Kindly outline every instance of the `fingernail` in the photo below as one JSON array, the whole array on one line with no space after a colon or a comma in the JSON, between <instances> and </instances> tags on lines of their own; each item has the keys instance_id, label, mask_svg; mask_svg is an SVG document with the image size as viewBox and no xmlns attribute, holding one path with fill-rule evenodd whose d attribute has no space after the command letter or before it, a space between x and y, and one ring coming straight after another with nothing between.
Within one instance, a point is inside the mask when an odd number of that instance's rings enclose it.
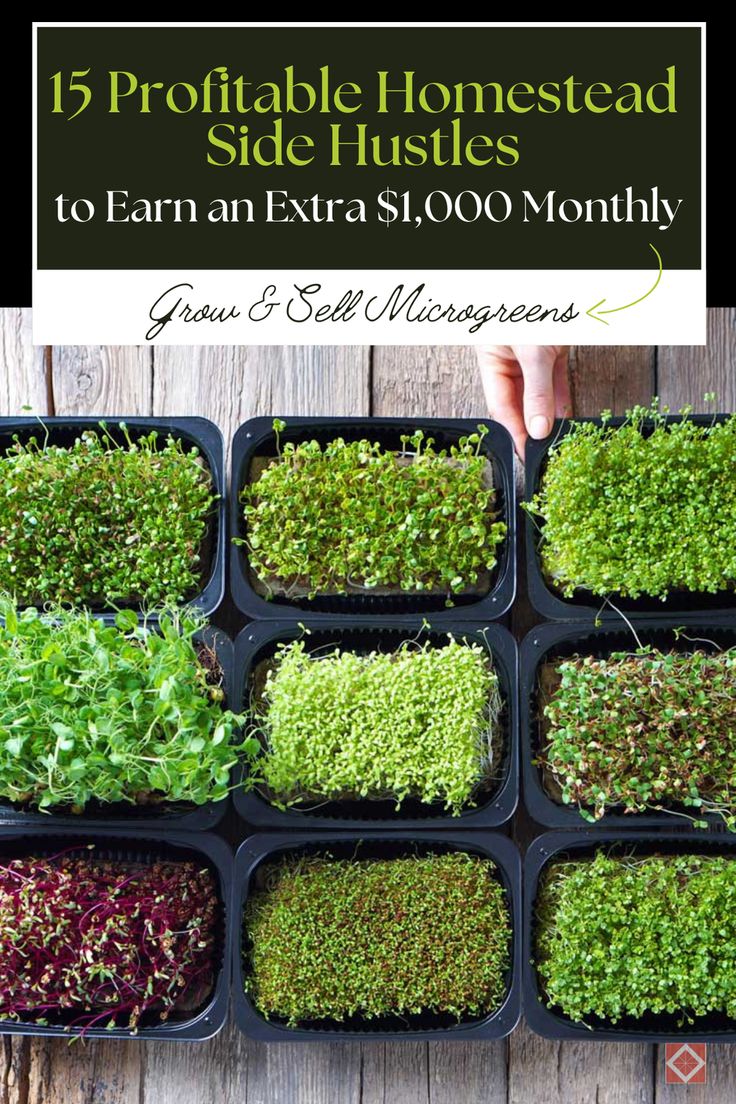
<instances>
[{"instance_id":1,"label":"fingernail","mask_svg":"<svg viewBox=\"0 0 736 1104\"><path fill-rule=\"evenodd\" d=\"M531 436L536 439L540 439L546 437L550 431L550 423L548 418L543 415L536 415L531 418L529 429Z\"/></svg>"}]
</instances>

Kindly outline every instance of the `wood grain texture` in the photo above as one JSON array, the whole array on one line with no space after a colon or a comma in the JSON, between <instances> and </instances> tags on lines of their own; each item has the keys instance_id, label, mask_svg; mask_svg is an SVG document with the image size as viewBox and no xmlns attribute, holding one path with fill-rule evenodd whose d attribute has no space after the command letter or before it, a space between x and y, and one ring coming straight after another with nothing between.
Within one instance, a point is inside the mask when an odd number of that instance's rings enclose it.
<instances>
[{"instance_id":1,"label":"wood grain texture","mask_svg":"<svg viewBox=\"0 0 736 1104\"><path fill-rule=\"evenodd\" d=\"M336 1043L305 1044L248 1044L247 1104L314 1104L314 1102L360 1104L361 1066L360 1044ZM232 1097L233 1104L238 1098Z\"/></svg>"},{"instance_id":2,"label":"wood grain texture","mask_svg":"<svg viewBox=\"0 0 736 1104\"><path fill-rule=\"evenodd\" d=\"M736 308L724 308L708 310L708 344L704 346L663 346L658 348L657 365L658 389L661 400L675 411L690 403L696 411L707 410L731 411L736 409ZM704 405L703 395L712 391L716 397L716 404Z\"/></svg>"},{"instance_id":3,"label":"wood grain texture","mask_svg":"<svg viewBox=\"0 0 736 1104\"><path fill-rule=\"evenodd\" d=\"M151 351L148 347L126 346L55 346L51 348L52 380L54 411L57 415L147 415L151 413L152 367Z\"/></svg>"},{"instance_id":4,"label":"wood grain texture","mask_svg":"<svg viewBox=\"0 0 736 1104\"><path fill-rule=\"evenodd\" d=\"M429 1045L429 1062L428 1093L430 1104L457 1104L461 1100L463 1104L507 1104L508 1094L507 1046L505 1041L493 1042L439 1042Z\"/></svg>"},{"instance_id":5,"label":"wood grain texture","mask_svg":"<svg viewBox=\"0 0 736 1104\"><path fill-rule=\"evenodd\" d=\"M318 415L331 416L368 414L370 399L370 349L366 346L164 347L154 349L152 398L154 413L173 415L194 414L208 417L219 425L224 435L228 464L230 443L237 426L254 415Z\"/></svg>"},{"instance_id":6,"label":"wood grain texture","mask_svg":"<svg viewBox=\"0 0 736 1104\"><path fill-rule=\"evenodd\" d=\"M0 415L5 416L31 413L50 414L49 405L50 387L48 377L45 348L32 346L31 327L31 311L26 308L5 308L0 311ZM30 411L23 408L30 407Z\"/></svg>"},{"instance_id":7,"label":"wood grain texture","mask_svg":"<svg viewBox=\"0 0 736 1104\"><path fill-rule=\"evenodd\" d=\"M399 1101L403 1104L428 1104L428 1047L434 1045L420 1042L390 1043L376 1043L362 1044L362 1055L361 1104L394 1104ZM336 1102L341 1097L335 1096Z\"/></svg>"},{"instance_id":8,"label":"wood grain texture","mask_svg":"<svg viewBox=\"0 0 736 1104\"><path fill-rule=\"evenodd\" d=\"M94 1040L88 1042L57 1039L47 1041L31 1040L26 1085L18 1084L17 1104L139 1104L142 1072L142 1050L137 1042Z\"/></svg>"},{"instance_id":9,"label":"wood grain texture","mask_svg":"<svg viewBox=\"0 0 736 1104\"><path fill-rule=\"evenodd\" d=\"M580 416L597 416L606 408L617 414L636 404L649 404L655 391L656 380L655 369L656 352L654 347L648 346L611 347L597 346L576 346L571 349L570 360L570 378L574 414Z\"/></svg>"},{"instance_id":10,"label":"wood grain texture","mask_svg":"<svg viewBox=\"0 0 736 1104\"><path fill-rule=\"evenodd\" d=\"M377 416L424 416L480 417L488 415L473 348L466 346L376 346L373 353L372 413Z\"/></svg>"},{"instance_id":11,"label":"wood grain texture","mask_svg":"<svg viewBox=\"0 0 736 1104\"><path fill-rule=\"evenodd\" d=\"M213 1039L201 1044L187 1045L146 1043L141 1047L142 1071L139 1104L226 1104L250 1101L247 1090L254 1062L253 1047L232 1023Z\"/></svg>"},{"instance_id":12,"label":"wood grain texture","mask_svg":"<svg viewBox=\"0 0 736 1104\"><path fill-rule=\"evenodd\" d=\"M539 1038L522 1023L510 1037L508 1104L593 1104L650 1104L654 1101L653 1052L650 1046L638 1044L561 1043Z\"/></svg>"}]
</instances>

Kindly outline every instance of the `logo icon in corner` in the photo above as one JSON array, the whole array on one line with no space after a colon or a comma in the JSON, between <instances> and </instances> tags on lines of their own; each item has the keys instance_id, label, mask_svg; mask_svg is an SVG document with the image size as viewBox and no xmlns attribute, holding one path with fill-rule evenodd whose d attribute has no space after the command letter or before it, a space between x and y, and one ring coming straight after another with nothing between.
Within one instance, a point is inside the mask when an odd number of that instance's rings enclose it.
<instances>
[{"instance_id":1,"label":"logo icon in corner","mask_svg":"<svg viewBox=\"0 0 736 1104\"><path fill-rule=\"evenodd\" d=\"M665 1047L665 1084L706 1084L707 1050L707 1044L699 1043L667 1043Z\"/></svg>"}]
</instances>

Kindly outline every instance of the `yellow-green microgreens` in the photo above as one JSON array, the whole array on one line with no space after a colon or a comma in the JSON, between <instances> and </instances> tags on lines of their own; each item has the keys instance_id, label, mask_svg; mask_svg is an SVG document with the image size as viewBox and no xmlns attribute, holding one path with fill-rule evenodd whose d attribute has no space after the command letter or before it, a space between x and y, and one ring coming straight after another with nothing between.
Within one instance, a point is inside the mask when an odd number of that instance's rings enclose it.
<instances>
[{"instance_id":1,"label":"yellow-green microgreens","mask_svg":"<svg viewBox=\"0 0 736 1104\"><path fill-rule=\"evenodd\" d=\"M264 782L273 799L281 805L305 799L392 798L399 804L409 796L428 803L441 802L456 815L471 803L483 781L498 776L501 738L499 715L501 707L498 682L487 648L479 643L466 644L451 638L441 647L409 641L394 652L359 654L339 648L311 655L302 639L279 647L260 701L255 702L251 719L265 746L255 779Z\"/></svg>"},{"instance_id":2,"label":"yellow-green microgreens","mask_svg":"<svg viewBox=\"0 0 736 1104\"><path fill-rule=\"evenodd\" d=\"M494 520L495 492L486 482L487 459L480 449L487 427L480 425L478 432L462 438L456 446L438 451L421 430L403 438L404 453L395 453L367 440L347 442L340 437L324 446L315 440L284 444L279 456L266 467L258 480L240 489L247 535L245 539L251 569L264 583L306 587L311 597L321 591L346 593L349 586L364 588L391 587L412 592L458 593L477 585L480 575L496 565L496 547L506 533L505 524ZM277 434L285 423L274 422Z\"/></svg>"}]
</instances>

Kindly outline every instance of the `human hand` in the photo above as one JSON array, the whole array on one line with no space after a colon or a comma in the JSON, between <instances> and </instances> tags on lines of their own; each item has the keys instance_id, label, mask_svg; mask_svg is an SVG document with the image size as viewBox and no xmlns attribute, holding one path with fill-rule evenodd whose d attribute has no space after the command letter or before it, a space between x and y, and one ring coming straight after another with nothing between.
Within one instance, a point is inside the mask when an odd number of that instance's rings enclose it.
<instances>
[{"instance_id":1,"label":"human hand","mask_svg":"<svg viewBox=\"0 0 736 1104\"><path fill-rule=\"evenodd\" d=\"M568 376L568 346L496 346L477 346L477 356L490 416L506 427L512 435L517 453L522 460L527 436L537 439L545 437L551 431L553 418L571 414L571 400Z\"/></svg>"}]
</instances>

